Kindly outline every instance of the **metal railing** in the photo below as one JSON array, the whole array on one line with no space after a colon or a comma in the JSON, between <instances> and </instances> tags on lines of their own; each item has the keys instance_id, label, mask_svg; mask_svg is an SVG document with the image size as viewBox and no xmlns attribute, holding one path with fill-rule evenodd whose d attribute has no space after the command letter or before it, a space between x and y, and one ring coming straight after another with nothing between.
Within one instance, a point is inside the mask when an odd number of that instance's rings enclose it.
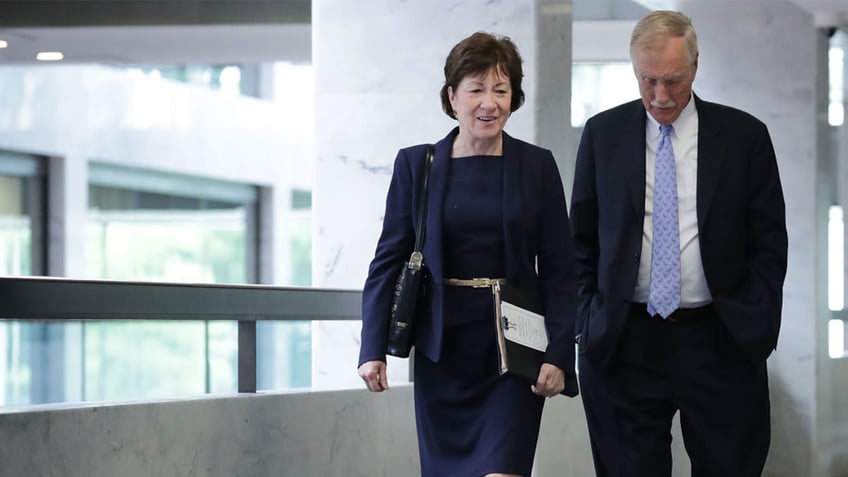
<instances>
[{"instance_id":1,"label":"metal railing","mask_svg":"<svg viewBox=\"0 0 848 477\"><path fill-rule=\"evenodd\" d=\"M201 284L89 280L43 277L0 277L0 319L25 321L142 320L181 320L194 321L221 320L238 321L238 355L237 388L239 393L255 393L257 362L256 322L262 320L360 320L361 291L357 290L280 287L260 285Z\"/></svg>"}]
</instances>

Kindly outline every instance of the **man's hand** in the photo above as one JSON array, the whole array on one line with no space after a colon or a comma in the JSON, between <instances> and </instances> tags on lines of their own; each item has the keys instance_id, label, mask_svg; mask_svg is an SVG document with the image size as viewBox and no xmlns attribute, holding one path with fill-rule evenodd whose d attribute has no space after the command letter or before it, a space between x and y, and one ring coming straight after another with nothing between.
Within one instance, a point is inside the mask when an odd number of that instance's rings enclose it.
<instances>
[{"instance_id":1,"label":"man's hand","mask_svg":"<svg viewBox=\"0 0 848 477\"><path fill-rule=\"evenodd\" d=\"M562 392L565 388L565 378L564 373L561 369L554 365L549 363L544 363L541 368L539 375L535 384L531 386L531 390L536 394L548 397L552 397Z\"/></svg>"}]
</instances>

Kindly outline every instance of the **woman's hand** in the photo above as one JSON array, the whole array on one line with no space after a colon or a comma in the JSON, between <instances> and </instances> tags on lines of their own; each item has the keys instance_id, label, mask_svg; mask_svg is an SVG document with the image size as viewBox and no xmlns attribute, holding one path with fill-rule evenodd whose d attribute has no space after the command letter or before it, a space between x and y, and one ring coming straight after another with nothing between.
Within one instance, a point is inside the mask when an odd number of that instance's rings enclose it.
<instances>
[{"instance_id":1,"label":"woman's hand","mask_svg":"<svg viewBox=\"0 0 848 477\"><path fill-rule=\"evenodd\" d=\"M544 363L541 368L537 381L531 388L532 392L541 396L552 397L562 392L565 387L565 378L564 373L561 369L554 365L549 363Z\"/></svg>"},{"instance_id":2,"label":"woman's hand","mask_svg":"<svg viewBox=\"0 0 848 477\"><path fill-rule=\"evenodd\" d=\"M386 373L387 366L385 362L377 360L368 361L359 366L358 371L359 376L363 379L368 390L374 392L381 392L389 388Z\"/></svg>"}]
</instances>

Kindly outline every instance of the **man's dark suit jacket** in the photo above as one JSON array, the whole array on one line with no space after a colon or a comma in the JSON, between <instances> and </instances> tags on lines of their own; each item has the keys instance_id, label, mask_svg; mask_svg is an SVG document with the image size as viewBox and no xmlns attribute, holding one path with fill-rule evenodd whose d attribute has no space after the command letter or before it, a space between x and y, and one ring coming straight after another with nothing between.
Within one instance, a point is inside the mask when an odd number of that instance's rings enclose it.
<instances>
[{"instance_id":1,"label":"man's dark suit jacket","mask_svg":"<svg viewBox=\"0 0 848 477\"><path fill-rule=\"evenodd\" d=\"M699 122L697 154L697 208L700 251L706 280L718 316L753 362L762 363L776 347L781 318L782 289L786 271L788 241L785 223L785 206L773 146L765 124L741 110L703 101L694 95ZM578 315L576 328L581 356L585 353L595 366L602 368L609 364L625 325L636 283L640 259L645 210L646 146L646 111L640 99L597 114L586 123L577 156L571 212L571 219L578 265Z\"/></svg>"},{"instance_id":2,"label":"man's dark suit jacket","mask_svg":"<svg viewBox=\"0 0 848 477\"><path fill-rule=\"evenodd\" d=\"M577 383L574 368L574 319L576 312L576 271L571 244L571 233L561 179L552 152L503 134L503 218L505 242L505 278L512 284L527 291L541 293L546 307L546 324L550 338L545 360L561 368L566 374L566 395L577 394ZM383 228L363 291L362 317L363 323L359 363L371 360L385 360L387 327L394 284L403 262L408 260L414 244L425 144L399 150L387 196ZM470 277L444 277L442 240L444 195L450 171L452 145L458 132L457 127L435 145L435 157L432 165L423 255L432 276L431 308L422 321L415 324L414 343L416 350L436 362L440 357L444 315L451 312L444 302L443 278L474 278Z\"/></svg>"}]
</instances>

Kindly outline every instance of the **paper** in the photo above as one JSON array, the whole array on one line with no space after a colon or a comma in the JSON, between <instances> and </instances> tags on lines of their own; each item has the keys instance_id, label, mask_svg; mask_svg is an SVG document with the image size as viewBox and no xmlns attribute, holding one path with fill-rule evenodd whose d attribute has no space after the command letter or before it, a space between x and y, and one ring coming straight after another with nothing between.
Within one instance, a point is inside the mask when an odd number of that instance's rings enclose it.
<instances>
[{"instance_id":1,"label":"paper","mask_svg":"<svg viewBox=\"0 0 848 477\"><path fill-rule=\"evenodd\" d=\"M508 340L542 352L546 350L548 343L547 331L546 331L544 318L541 314L534 313L502 300L501 307L502 318L505 320L504 327L504 338Z\"/></svg>"}]
</instances>

